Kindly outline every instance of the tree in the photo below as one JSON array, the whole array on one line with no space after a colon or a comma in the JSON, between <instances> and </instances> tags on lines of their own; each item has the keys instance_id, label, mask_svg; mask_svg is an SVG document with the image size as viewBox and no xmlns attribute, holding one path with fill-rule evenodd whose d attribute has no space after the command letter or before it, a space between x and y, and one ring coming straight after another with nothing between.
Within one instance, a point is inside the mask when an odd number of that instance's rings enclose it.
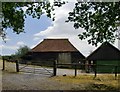
<instances>
[{"instance_id":1,"label":"tree","mask_svg":"<svg viewBox=\"0 0 120 92\"><path fill-rule=\"evenodd\" d=\"M54 13L51 11L55 11L54 10L53 6L57 6L59 7L66 2L60 2L60 0L54 2L54 5L51 5L49 1L50 0L41 0L41 2L2 2L2 27L0 31L0 36L4 39L6 35L5 29L6 30L7 28L11 28L13 31L14 32L18 34L22 32L24 32L24 22L26 17L28 16L32 16L34 18L40 19L40 18L42 14L46 14L48 17L53 19L54 21ZM23 7L26 7L26 10L23 9Z\"/></svg>"},{"instance_id":2,"label":"tree","mask_svg":"<svg viewBox=\"0 0 120 92\"><path fill-rule=\"evenodd\" d=\"M25 56L30 50L31 49L27 46L23 46L19 47L19 48L15 54L16 59L17 58L21 58Z\"/></svg>"},{"instance_id":3,"label":"tree","mask_svg":"<svg viewBox=\"0 0 120 92\"><path fill-rule=\"evenodd\" d=\"M101 43L105 41L112 42L114 42L116 38L120 38L120 32L118 31L118 27L120 24L120 2L79 2L75 4L75 7L72 12L69 13L69 16L67 21L65 22L74 22L74 28L76 29L80 28L80 27L85 29L85 33L84 31L83 33L78 35L81 40L86 38L88 39L88 43L94 45L98 46L96 45L100 42Z\"/></svg>"},{"instance_id":4,"label":"tree","mask_svg":"<svg viewBox=\"0 0 120 92\"><path fill-rule=\"evenodd\" d=\"M75 5L75 9L74 7L73 12L70 12L69 15L67 22L74 22L74 28L78 29L79 28L81 27L85 29L85 33L84 31L83 33L78 35L81 40L87 38L89 44L96 45L100 42L101 43L105 41L114 42L117 37L118 39L120 34L117 30L120 23L120 2L78 2ZM12 31L18 34L22 32L24 32L24 21L28 14L28 16L32 16L34 18L38 18L38 20L41 16L41 15L46 13L48 17L53 19L54 21L54 13L51 11L54 11L54 6L58 6L59 7L63 4L65 4L65 2L61 2L61 0L55 0L54 4L52 6L49 1L50 0L41 0L41 2L35 2L37 3L32 2L28 2L14 3L16 2L10 3L11 2L7 3L6 2L2 3L2 15L3 13L2 22L2 27L3 31L0 32L0 35L4 38L6 34L5 31L8 28L10 28L14 30ZM22 7L27 7L26 11L24 11Z\"/></svg>"}]
</instances>

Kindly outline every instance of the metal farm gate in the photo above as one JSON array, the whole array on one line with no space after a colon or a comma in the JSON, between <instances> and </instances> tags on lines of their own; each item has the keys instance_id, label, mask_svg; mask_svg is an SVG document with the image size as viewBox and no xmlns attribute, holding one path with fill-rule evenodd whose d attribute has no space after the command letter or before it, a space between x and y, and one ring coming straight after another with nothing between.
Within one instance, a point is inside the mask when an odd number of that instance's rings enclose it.
<instances>
[{"instance_id":1,"label":"metal farm gate","mask_svg":"<svg viewBox=\"0 0 120 92\"><path fill-rule=\"evenodd\" d=\"M35 64L35 65L30 63L24 64L20 64L19 62L19 72L27 73L36 74L50 75L51 77L53 74L53 68L50 68L39 65Z\"/></svg>"}]
</instances>

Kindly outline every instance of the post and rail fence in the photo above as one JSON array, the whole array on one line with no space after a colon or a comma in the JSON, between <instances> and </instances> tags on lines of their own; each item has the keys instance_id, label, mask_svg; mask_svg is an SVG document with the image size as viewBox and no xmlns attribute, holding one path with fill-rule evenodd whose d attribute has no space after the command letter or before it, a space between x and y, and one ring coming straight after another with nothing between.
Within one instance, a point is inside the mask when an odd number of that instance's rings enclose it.
<instances>
[{"instance_id":1,"label":"post and rail fence","mask_svg":"<svg viewBox=\"0 0 120 92\"><path fill-rule=\"evenodd\" d=\"M118 69L119 66L120 68L120 65L112 65L106 64L102 65L101 63L101 65L91 64L85 64L75 63L71 63L63 64L57 63L55 60L53 68L53 76L56 76L57 74L57 69L59 65L70 66L74 66L74 71L75 69L74 74L74 76L77 76L77 70L78 70L77 66L89 66L87 67L92 66L93 67L94 73L94 78L93 78L94 80L97 76L98 72L97 71L97 67L100 66L114 66L114 67L115 72L114 70L115 78L116 80L117 76L118 72L119 74Z\"/></svg>"},{"instance_id":2,"label":"post and rail fence","mask_svg":"<svg viewBox=\"0 0 120 92\"><path fill-rule=\"evenodd\" d=\"M100 66L114 66L114 70L115 78L116 79L119 72L118 71L118 67L120 67L120 65L108 65L110 64L103 65L89 64L85 64L75 63L71 63L61 64L56 62L58 61L54 61L53 64L53 76L56 76L57 74L57 70L58 66L62 65L63 66L74 66L74 76L77 76L77 72L78 68L76 67L81 66L85 66L83 67L87 66L90 67L88 66L92 66L94 71L94 80L97 76L98 72L97 71L97 67ZM19 72L19 61L18 60L13 60L15 61L11 61L16 63L16 72ZM1 70L5 70L5 61L9 61L8 62L10 61L3 58L3 69Z\"/></svg>"},{"instance_id":3,"label":"post and rail fence","mask_svg":"<svg viewBox=\"0 0 120 92\"><path fill-rule=\"evenodd\" d=\"M3 58L2 57L3 62L3 66L2 70L4 71L6 67L4 66L6 65L5 61L9 62L13 62L17 65L15 65L16 67L16 72L19 72L19 61L17 60L11 60Z\"/></svg>"}]
</instances>

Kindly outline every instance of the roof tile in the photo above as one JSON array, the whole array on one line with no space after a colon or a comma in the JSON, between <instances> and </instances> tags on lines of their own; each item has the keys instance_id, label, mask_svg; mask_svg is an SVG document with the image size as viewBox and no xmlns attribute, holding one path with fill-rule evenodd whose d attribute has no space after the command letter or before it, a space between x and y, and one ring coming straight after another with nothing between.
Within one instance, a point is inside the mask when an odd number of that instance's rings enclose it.
<instances>
[{"instance_id":1,"label":"roof tile","mask_svg":"<svg viewBox=\"0 0 120 92\"><path fill-rule=\"evenodd\" d=\"M68 39L45 39L35 47L32 49L32 52L78 52L78 50L72 45Z\"/></svg>"}]
</instances>

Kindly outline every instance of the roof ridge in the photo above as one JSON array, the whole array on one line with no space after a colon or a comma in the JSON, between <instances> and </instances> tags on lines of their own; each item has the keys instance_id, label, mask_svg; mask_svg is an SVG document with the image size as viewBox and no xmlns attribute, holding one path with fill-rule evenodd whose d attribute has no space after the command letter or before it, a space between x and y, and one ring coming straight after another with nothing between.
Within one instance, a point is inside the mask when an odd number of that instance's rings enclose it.
<instances>
[{"instance_id":1,"label":"roof ridge","mask_svg":"<svg viewBox=\"0 0 120 92\"><path fill-rule=\"evenodd\" d=\"M43 40L70 40L66 38L56 38L58 39L50 38L51 39L48 38Z\"/></svg>"}]
</instances>

